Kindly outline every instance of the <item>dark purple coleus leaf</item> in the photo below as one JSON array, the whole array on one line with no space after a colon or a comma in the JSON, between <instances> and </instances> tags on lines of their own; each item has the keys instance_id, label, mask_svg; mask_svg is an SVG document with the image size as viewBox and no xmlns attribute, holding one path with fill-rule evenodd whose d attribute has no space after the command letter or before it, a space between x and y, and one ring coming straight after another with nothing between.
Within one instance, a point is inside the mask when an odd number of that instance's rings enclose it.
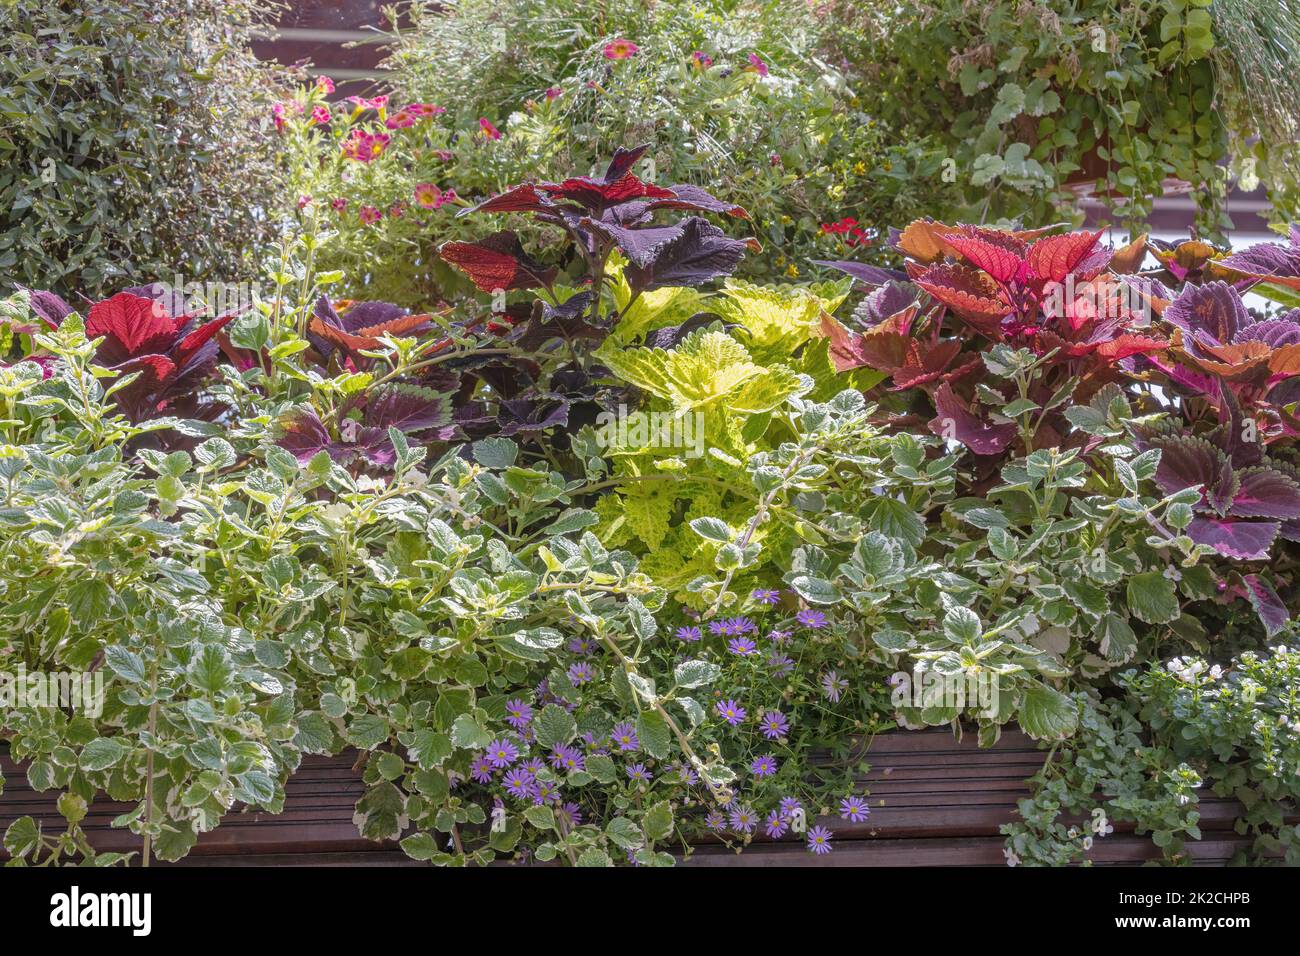
<instances>
[{"instance_id":1,"label":"dark purple coleus leaf","mask_svg":"<svg viewBox=\"0 0 1300 956\"><path fill-rule=\"evenodd\" d=\"M315 304L306 336L324 363L328 364L336 349L342 349L360 366L366 364L371 360L358 354L361 349L372 349L379 345L378 336L385 334L406 335L428 329L429 323L428 316L420 316L418 322L408 321L409 311L399 306L384 302L363 302L352 305L343 316L339 315L327 297L322 295Z\"/></svg>"},{"instance_id":2,"label":"dark purple coleus leaf","mask_svg":"<svg viewBox=\"0 0 1300 956\"><path fill-rule=\"evenodd\" d=\"M871 328L916 304L921 296L920 290L910 283L891 280L868 294L855 309L852 316L855 325L860 328Z\"/></svg>"},{"instance_id":3,"label":"dark purple coleus leaf","mask_svg":"<svg viewBox=\"0 0 1300 956\"><path fill-rule=\"evenodd\" d=\"M1290 612L1272 587L1260 575L1244 575L1243 580L1247 593L1248 599L1256 611L1267 634L1270 638L1285 628L1290 618Z\"/></svg>"},{"instance_id":4,"label":"dark purple coleus leaf","mask_svg":"<svg viewBox=\"0 0 1300 956\"><path fill-rule=\"evenodd\" d=\"M40 290L27 290L29 294L29 306L32 312L41 319L52 329L59 327L64 319L74 310L63 298L52 292Z\"/></svg>"},{"instance_id":5,"label":"dark purple coleus leaf","mask_svg":"<svg viewBox=\"0 0 1300 956\"><path fill-rule=\"evenodd\" d=\"M1187 530L1187 534L1194 542L1212 547L1218 554L1238 560L1264 560L1268 558L1269 550L1278 534L1279 526L1277 522L1257 521L1243 521L1224 518L1198 516L1194 517Z\"/></svg>"},{"instance_id":6,"label":"dark purple coleus leaf","mask_svg":"<svg viewBox=\"0 0 1300 956\"><path fill-rule=\"evenodd\" d=\"M719 228L698 217L689 217L681 223L680 232L656 247L651 257L641 263L630 262L625 270L625 277L633 291L642 292L670 286L695 287L732 272L753 242L731 239Z\"/></svg>"},{"instance_id":7,"label":"dark purple coleus leaf","mask_svg":"<svg viewBox=\"0 0 1300 956\"><path fill-rule=\"evenodd\" d=\"M547 429L567 425L570 401L559 393L539 393L536 397L505 400L500 403L498 434L502 437L519 436L523 438L534 438Z\"/></svg>"},{"instance_id":8,"label":"dark purple coleus leaf","mask_svg":"<svg viewBox=\"0 0 1300 956\"><path fill-rule=\"evenodd\" d=\"M1226 283L1216 281L1199 285L1189 285L1164 309L1163 318L1185 332L1197 344L1219 345L1232 342L1242 327L1251 324L1252 320L1238 292Z\"/></svg>"},{"instance_id":9,"label":"dark purple coleus leaf","mask_svg":"<svg viewBox=\"0 0 1300 956\"><path fill-rule=\"evenodd\" d=\"M644 348L670 350L676 348L685 338L693 332L717 323L727 330L735 329L737 324L725 322L717 313L701 312L693 315L682 323L653 330L645 335Z\"/></svg>"},{"instance_id":10,"label":"dark purple coleus leaf","mask_svg":"<svg viewBox=\"0 0 1300 956\"><path fill-rule=\"evenodd\" d=\"M813 264L835 269L872 286L884 285L888 283L897 281L906 282L909 278L906 272L853 261L812 260Z\"/></svg>"},{"instance_id":11,"label":"dark purple coleus leaf","mask_svg":"<svg viewBox=\"0 0 1300 956\"><path fill-rule=\"evenodd\" d=\"M449 440L455 433L449 396L431 389L412 385L388 385L356 397L339 412L338 437L333 436L312 407L300 406L280 419L281 435L277 443L305 463L323 450L335 461L345 465L361 459L378 468L391 467L397 457L388 431L390 427L425 441Z\"/></svg>"},{"instance_id":12,"label":"dark purple coleus leaf","mask_svg":"<svg viewBox=\"0 0 1300 956\"><path fill-rule=\"evenodd\" d=\"M545 301L529 320L515 327L506 338L527 351L543 351L550 342L572 342L581 340L597 343L604 340L612 328L612 318L594 318L590 312L594 295L589 291L582 291L571 296L557 306Z\"/></svg>"},{"instance_id":13,"label":"dark purple coleus leaf","mask_svg":"<svg viewBox=\"0 0 1300 956\"><path fill-rule=\"evenodd\" d=\"M959 441L977 455L995 455L1005 450L1016 435L1016 426L1012 424L994 424L986 422L973 413L955 394L948 383L944 383L935 390L934 399L937 416L928 423L929 431L941 437Z\"/></svg>"}]
</instances>

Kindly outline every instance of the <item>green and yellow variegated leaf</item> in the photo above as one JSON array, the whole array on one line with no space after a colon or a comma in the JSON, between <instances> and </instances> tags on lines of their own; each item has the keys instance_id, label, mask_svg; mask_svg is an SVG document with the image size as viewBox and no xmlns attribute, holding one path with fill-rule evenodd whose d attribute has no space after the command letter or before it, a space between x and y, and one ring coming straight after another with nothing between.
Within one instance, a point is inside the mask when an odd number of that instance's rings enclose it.
<instances>
[{"instance_id":1,"label":"green and yellow variegated leaf","mask_svg":"<svg viewBox=\"0 0 1300 956\"><path fill-rule=\"evenodd\" d=\"M738 280L729 280L712 308L726 320L741 326L744 330L742 337L757 361L764 363L787 361L808 339L815 337L823 311L831 312L844 300L843 294L824 299L806 287L762 287Z\"/></svg>"}]
</instances>

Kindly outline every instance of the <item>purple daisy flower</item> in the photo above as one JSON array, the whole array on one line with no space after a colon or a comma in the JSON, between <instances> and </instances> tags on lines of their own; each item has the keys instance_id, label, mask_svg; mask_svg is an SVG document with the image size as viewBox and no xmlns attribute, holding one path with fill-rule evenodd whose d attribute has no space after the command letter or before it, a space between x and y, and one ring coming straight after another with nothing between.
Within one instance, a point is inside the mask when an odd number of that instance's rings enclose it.
<instances>
[{"instance_id":1,"label":"purple daisy flower","mask_svg":"<svg viewBox=\"0 0 1300 956\"><path fill-rule=\"evenodd\" d=\"M778 770L778 762L769 755L764 755L755 759L751 764L751 770L754 776L760 778L774 775Z\"/></svg>"},{"instance_id":2,"label":"purple daisy flower","mask_svg":"<svg viewBox=\"0 0 1300 956\"><path fill-rule=\"evenodd\" d=\"M626 772L629 779L635 781L650 781L652 778L652 774L642 762L626 767Z\"/></svg>"},{"instance_id":3,"label":"purple daisy flower","mask_svg":"<svg viewBox=\"0 0 1300 956\"><path fill-rule=\"evenodd\" d=\"M488 783L492 778L493 774L492 765L488 757L483 754L474 758L470 766L470 775L473 780L480 783Z\"/></svg>"},{"instance_id":4,"label":"purple daisy flower","mask_svg":"<svg viewBox=\"0 0 1300 956\"><path fill-rule=\"evenodd\" d=\"M674 764L674 770L681 781L688 785L694 785L699 782L699 777L695 770L688 764L684 763Z\"/></svg>"},{"instance_id":5,"label":"purple daisy flower","mask_svg":"<svg viewBox=\"0 0 1300 956\"><path fill-rule=\"evenodd\" d=\"M749 806L738 805L729 812L728 823L734 831L747 833L752 832L758 821L755 813Z\"/></svg>"},{"instance_id":6,"label":"purple daisy flower","mask_svg":"<svg viewBox=\"0 0 1300 956\"><path fill-rule=\"evenodd\" d=\"M778 604L780 600L780 591L769 589L756 589L752 591L751 596L754 601L760 604L771 606Z\"/></svg>"},{"instance_id":7,"label":"purple daisy flower","mask_svg":"<svg viewBox=\"0 0 1300 956\"><path fill-rule=\"evenodd\" d=\"M639 747L639 740L631 723L623 722L615 726L611 732L611 739L620 751L636 751Z\"/></svg>"},{"instance_id":8,"label":"purple daisy flower","mask_svg":"<svg viewBox=\"0 0 1300 956\"><path fill-rule=\"evenodd\" d=\"M732 633L729 619L720 619L710 622L709 627L709 632L716 636L730 636Z\"/></svg>"},{"instance_id":9,"label":"purple daisy flower","mask_svg":"<svg viewBox=\"0 0 1300 956\"><path fill-rule=\"evenodd\" d=\"M533 716L533 707L522 699L512 699L506 703L506 722L516 728L521 728L527 725Z\"/></svg>"},{"instance_id":10,"label":"purple daisy flower","mask_svg":"<svg viewBox=\"0 0 1300 956\"><path fill-rule=\"evenodd\" d=\"M590 655L595 650L595 642L588 638L575 636L569 639L566 646L570 652L584 656Z\"/></svg>"},{"instance_id":11,"label":"purple daisy flower","mask_svg":"<svg viewBox=\"0 0 1300 956\"><path fill-rule=\"evenodd\" d=\"M494 768L500 768L509 766L519 757L519 752L515 745L508 740L501 738L490 743L487 749L486 757Z\"/></svg>"},{"instance_id":12,"label":"purple daisy flower","mask_svg":"<svg viewBox=\"0 0 1300 956\"><path fill-rule=\"evenodd\" d=\"M820 611L810 609L806 609L798 612L795 619L799 623L811 629L819 629L826 625L826 617L824 613Z\"/></svg>"},{"instance_id":13,"label":"purple daisy flower","mask_svg":"<svg viewBox=\"0 0 1300 956\"><path fill-rule=\"evenodd\" d=\"M782 645L788 642L792 636L793 632L788 630L782 630L778 629L770 632L768 636L773 643L778 645Z\"/></svg>"},{"instance_id":14,"label":"purple daisy flower","mask_svg":"<svg viewBox=\"0 0 1300 956\"><path fill-rule=\"evenodd\" d=\"M701 640L702 636L701 629L697 626L683 626L676 630L675 635L678 639L687 642L697 642Z\"/></svg>"},{"instance_id":15,"label":"purple daisy flower","mask_svg":"<svg viewBox=\"0 0 1300 956\"><path fill-rule=\"evenodd\" d=\"M778 839L784 835L788 827L787 819L783 816L779 810L773 810L768 816L766 820L765 832L767 836L774 839Z\"/></svg>"},{"instance_id":16,"label":"purple daisy flower","mask_svg":"<svg viewBox=\"0 0 1300 956\"><path fill-rule=\"evenodd\" d=\"M537 792L537 787L534 775L526 770L516 768L505 775L502 782L508 793L515 797L522 798L530 798L535 796Z\"/></svg>"},{"instance_id":17,"label":"purple daisy flower","mask_svg":"<svg viewBox=\"0 0 1300 956\"><path fill-rule=\"evenodd\" d=\"M788 655L780 654L771 654L767 660L767 665L772 669L774 676L783 676L790 673L794 670L795 662Z\"/></svg>"},{"instance_id":18,"label":"purple daisy flower","mask_svg":"<svg viewBox=\"0 0 1300 956\"><path fill-rule=\"evenodd\" d=\"M824 855L830 853L832 849L831 842L834 834L825 827L815 826L808 833L807 845L810 852L819 855Z\"/></svg>"},{"instance_id":19,"label":"purple daisy flower","mask_svg":"<svg viewBox=\"0 0 1300 956\"><path fill-rule=\"evenodd\" d=\"M540 758L534 757L519 765L520 768L528 771L536 776L545 770L545 762Z\"/></svg>"},{"instance_id":20,"label":"purple daisy flower","mask_svg":"<svg viewBox=\"0 0 1300 956\"><path fill-rule=\"evenodd\" d=\"M744 721L746 714L746 710L733 700L725 700L717 703L716 708L719 715L722 716L727 723L733 726L737 725Z\"/></svg>"},{"instance_id":21,"label":"purple daisy flower","mask_svg":"<svg viewBox=\"0 0 1300 956\"><path fill-rule=\"evenodd\" d=\"M864 822L868 817L870 812L866 801L860 797L850 796L843 799L839 807L841 817L852 822Z\"/></svg>"},{"instance_id":22,"label":"purple daisy flower","mask_svg":"<svg viewBox=\"0 0 1300 956\"><path fill-rule=\"evenodd\" d=\"M704 821L706 828L716 831L722 829L725 823L725 819L721 813L717 810L713 810L708 812Z\"/></svg>"},{"instance_id":23,"label":"purple daisy flower","mask_svg":"<svg viewBox=\"0 0 1300 956\"><path fill-rule=\"evenodd\" d=\"M756 652L756 643L751 639L747 637L737 637L730 640L727 645L728 651L738 656L749 656Z\"/></svg>"},{"instance_id":24,"label":"purple daisy flower","mask_svg":"<svg viewBox=\"0 0 1300 956\"><path fill-rule=\"evenodd\" d=\"M585 756L575 748L565 745L558 745L552 749L551 764L555 769L568 771L581 770L585 768Z\"/></svg>"},{"instance_id":25,"label":"purple daisy flower","mask_svg":"<svg viewBox=\"0 0 1300 956\"><path fill-rule=\"evenodd\" d=\"M846 679L840 677L836 671L831 670L824 673L821 679L821 683L823 694L831 703L839 703L843 691L847 689L848 683Z\"/></svg>"},{"instance_id":26,"label":"purple daisy flower","mask_svg":"<svg viewBox=\"0 0 1300 956\"><path fill-rule=\"evenodd\" d=\"M608 753L607 742L607 738L599 738L594 734L590 732L584 732L581 737L585 745L593 756L600 755L604 755Z\"/></svg>"},{"instance_id":27,"label":"purple daisy flower","mask_svg":"<svg viewBox=\"0 0 1300 956\"><path fill-rule=\"evenodd\" d=\"M782 816L788 818L802 808L801 803L797 798L791 797L785 797L780 800L779 807Z\"/></svg>"},{"instance_id":28,"label":"purple daisy flower","mask_svg":"<svg viewBox=\"0 0 1300 956\"><path fill-rule=\"evenodd\" d=\"M777 710L771 710L764 713L759 720L763 735L769 739L777 739L784 738L789 732L789 722L785 715Z\"/></svg>"},{"instance_id":29,"label":"purple daisy flower","mask_svg":"<svg viewBox=\"0 0 1300 956\"><path fill-rule=\"evenodd\" d=\"M567 802L554 808L555 816L561 821L570 829L581 824L582 820L582 816L578 804L573 802Z\"/></svg>"},{"instance_id":30,"label":"purple daisy flower","mask_svg":"<svg viewBox=\"0 0 1300 956\"><path fill-rule=\"evenodd\" d=\"M550 802L556 802L561 799L561 795L558 782L540 779L536 783L536 792L534 795L534 802L539 805Z\"/></svg>"},{"instance_id":31,"label":"purple daisy flower","mask_svg":"<svg viewBox=\"0 0 1300 956\"><path fill-rule=\"evenodd\" d=\"M573 664L569 667L567 673L571 683L576 687L589 682L594 679L595 673L591 666L585 662L581 662Z\"/></svg>"}]
</instances>

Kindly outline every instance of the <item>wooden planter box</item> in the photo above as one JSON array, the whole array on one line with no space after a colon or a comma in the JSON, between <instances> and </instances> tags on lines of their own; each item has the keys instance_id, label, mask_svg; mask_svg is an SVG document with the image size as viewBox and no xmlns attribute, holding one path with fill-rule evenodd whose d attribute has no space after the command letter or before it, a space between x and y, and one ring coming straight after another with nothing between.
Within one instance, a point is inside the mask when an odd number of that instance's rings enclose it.
<instances>
[{"instance_id":1,"label":"wooden planter box","mask_svg":"<svg viewBox=\"0 0 1300 956\"><path fill-rule=\"evenodd\" d=\"M719 843L701 843L684 862L693 866L943 866L1005 865L999 826L1014 819L1016 801L1028 794L1024 781L1041 767L1046 755L1018 730L1008 730L994 748L979 750L971 734L958 743L947 729L937 728L921 731L899 731L876 736L867 752L872 770L859 781L869 792L870 820L856 825L831 815L817 821L835 831L834 852L823 856L808 854L801 840L770 841L760 837L741 854ZM283 814L232 811L214 831L201 835L193 851L176 866L233 865L416 865L394 844L361 839L352 820L354 805L364 789L352 752L333 757L308 757L287 784ZM1200 801L1202 840L1188 842L1188 852L1196 865L1222 865L1251 840L1231 830L1240 805L1206 794ZM24 772L6 757L0 757L6 783L0 798L0 833L17 817L30 814L50 829L64 829L55 807L56 792L37 793L28 786ZM96 800L82 824L93 846L102 851L138 851L140 840L126 830L111 828L111 821L132 805ZM1097 864L1136 865L1160 856L1150 840L1116 824L1116 832L1096 841L1089 857Z\"/></svg>"}]
</instances>

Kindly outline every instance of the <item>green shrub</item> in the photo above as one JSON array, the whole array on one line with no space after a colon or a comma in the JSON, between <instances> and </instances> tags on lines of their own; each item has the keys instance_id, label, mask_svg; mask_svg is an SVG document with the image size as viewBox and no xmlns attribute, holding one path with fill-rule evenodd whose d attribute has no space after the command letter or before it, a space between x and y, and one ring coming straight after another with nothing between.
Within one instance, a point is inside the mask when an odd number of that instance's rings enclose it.
<instances>
[{"instance_id":1,"label":"green shrub","mask_svg":"<svg viewBox=\"0 0 1300 956\"><path fill-rule=\"evenodd\" d=\"M799 4L620 0L602 5L597 17L587 2L464 1L415 9L415 26L398 35L391 59L392 108L415 101L446 108L427 136L396 129L390 153L363 170L331 161L338 148L327 139L325 155L305 153L295 164L315 202L346 199L347 212L328 218L338 229L320 251L324 267L345 270L354 291L416 307L456 286L429 253L438 241L465 237L451 217L455 206L425 218L388 214L396 202L411 206L414 186L429 182L469 200L524 179L546 180L589 170L618 146L645 141L656 145L637 173L656 182L705 185L750 211L765 252L746 261L743 274L797 276L808 260L841 251L841 240L820 227L850 217L872 236L886 223L944 207L946 186L937 177L939 157L921 144L899 143L876 118L871 93L849 87L841 70L819 58L815 49L826 22ZM605 48L622 38L638 48L624 59L610 59ZM355 213L363 205L385 213L382 219L363 224ZM500 140L484 135L483 119L502 134Z\"/></svg>"},{"instance_id":2,"label":"green shrub","mask_svg":"<svg viewBox=\"0 0 1300 956\"><path fill-rule=\"evenodd\" d=\"M247 251L265 234L277 180L272 142L259 132L260 98L274 74L254 60L247 45L259 0L135 0L57 4L32 0L10 0L0 9L0 268L7 278L34 287L91 293L147 277L170 279L178 269L190 280L235 278L249 263Z\"/></svg>"}]
</instances>

